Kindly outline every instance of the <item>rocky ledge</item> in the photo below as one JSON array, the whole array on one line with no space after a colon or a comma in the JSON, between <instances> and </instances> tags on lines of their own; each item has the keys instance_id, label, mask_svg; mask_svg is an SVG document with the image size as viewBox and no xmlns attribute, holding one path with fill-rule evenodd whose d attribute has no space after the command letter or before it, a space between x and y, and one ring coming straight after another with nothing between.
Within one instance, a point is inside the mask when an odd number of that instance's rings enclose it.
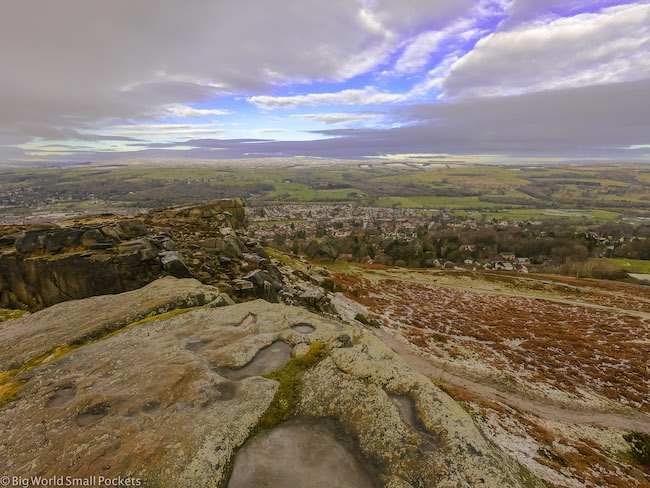
<instances>
[{"instance_id":1,"label":"rocky ledge","mask_svg":"<svg viewBox=\"0 0 650 488\"><path fill-rule=\"evenodd\" d=\"M35 311L63 301L135 290L160 277L195 278L218 287L235 299L263 298L276 302L283 287L281 275L259 243L245 235L246 223L242 199L214 201L193 206L153 210L136 218L118 219L113 216L98 216L51 225L0 228L0 307Z\"/></svg>"},{"instance_id":2,"label":"rocky ledge","mask_svg":"<svg viewBox=\"0 0 650 488\"><path fill-rule=\"evenodd\" d=\"M517 466L483 438L467 413L428 379L412 370L370 331L324 319L302 309L258 300L231 306L218 289L190 280L167 278L130 293L72 301L2 324L2 343L13 343L0 354L5 372L0 374L0 465L13 475L137 477L145 487L253 486L285 487L309 479L309 486L390 487L526 487Z\"/></svg>"}]
</instances>

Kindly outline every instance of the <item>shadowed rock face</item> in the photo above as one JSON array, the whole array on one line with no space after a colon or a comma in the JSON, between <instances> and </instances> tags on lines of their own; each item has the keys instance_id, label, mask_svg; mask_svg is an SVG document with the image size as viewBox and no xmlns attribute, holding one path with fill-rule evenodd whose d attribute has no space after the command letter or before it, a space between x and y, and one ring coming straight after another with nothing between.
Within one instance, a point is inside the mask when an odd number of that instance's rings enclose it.
<instances>
[{"instance_id":1,"label":"shadowed rock face","mask_svg":"<svg viewBox=\"0 0 650 488\"><path fill-rule=\"evenodd\" d=\"M313 488L374 488L378 485L348 438L336 429L333 422L319 421L293 420L248 441L239 452L235 460L231 477L228 484L228 488L280 488L306 486Z\"/></svg>"},{"instance_id":2,"label":"shadowed rock face","mask_svg":"<svg viewBox=\"0 0 650 488\"><path fill-rule=\"evenodd\" d=\"M258 300L219 308L203 307L149 320L20 371L8 380L18 386L16 397L0 408L0 464L18 476L132 476L143 479L143 486L162 487L233 486L264 480L280 484L266 486L375 486L377 480L387 487L479 486L489 488L521 487L516 466L485 441L464 410L423 376L413 371L373 334L355 326L344 326L297 308ZM15 340L0 340L17 346L2 349L3 364L19 364L44 349L106 326L96 315L111 317L111 323L129 323L134 307L143 309L162 303L175 307L205 301L215 289L191 280L166 278L135 292L67 302L4 324L0 332L13 331ZM295 376L295 418L303 419L283 424L250 438L270 406L289 403L278 392L278 382L258 375L285 363L292 344L294 350L303 350L316 341L324 344L324 357ZM392 394L409 395L423 430L413 428L390 399ZM214 364L247 374L235 381L214 368ZM291 328L296 324L307 324L314 330L307 335ZM426 449L433 434L440 443L436 450ZM258 458L267 458L270 451L275 464L261 463ZM258 320L239 325L253 314ZM231 481L229 466L235 466ZM274 474L263 474L276 467Z\"/></svg>"},{"instance_id":3,"label":"shadowed rock face","mask_svg":"<svg viewBox=\"0 0 650 488\"><path fill-rule=\"evenodd\" d=\"M30 226L19 235L14 227L0 230L0 308L17 308L35 311L64 301L135 290L163 276L182 278L194 277L205 283L218 286L232 295L259 297L278 302L278 294L283 288L283 278L258 242L245 236L246 222L242 199L215 201L201 205L152 211L138 219L92 218L64 223L62 227L56 225ZM246 291L235 283L239 281L246 285Z\"/></svg>"}]
</instances>

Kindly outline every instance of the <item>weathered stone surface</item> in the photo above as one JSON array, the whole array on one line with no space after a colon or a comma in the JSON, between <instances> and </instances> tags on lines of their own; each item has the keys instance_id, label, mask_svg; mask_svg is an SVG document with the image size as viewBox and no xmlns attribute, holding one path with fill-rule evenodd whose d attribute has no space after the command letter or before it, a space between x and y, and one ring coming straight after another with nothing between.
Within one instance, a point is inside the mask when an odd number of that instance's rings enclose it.
<instances>
[{"instance_id":1,"label":"weathered stone surface","mask_svg":"<svg viewBox=\"0 0 650 488\"><path fill-rule=\"evenodd\" d=\"M98 336L149 316L173 310L204 305L218 299L221 295L214 287L203 285L195 279L177 279L169 277L157 280L141 289L116 295L108 295L61 303L12 322L10 326L0 328L0 372L19 367L30 359L64 344L72 345L88 337Z\"/></svg>"},{"instance_id":2,"label":"weathered stone surface","mask_svg":"<svg viewBox=\"0 0 650 488\"><path fill-rule=\"evenodd\" d=\"M500 487L519 486L517 467L484 439L465 411L427 378L409 368L382 342L370 332L355 327L345 328L353 347L345 347L344 343L330 349L330 356L305 374L298 410L303 415L337 418L347 430L357 436L363 454L383 468L385 476L396 476L415 486L453 486ZM422 431L414 429L408 418L404 418L390 398L395 394L411 396L423 427Z\"/></svg>"},{"instance_id":3,"label":"weathered stone surface","mask_svg":"<svg viewBox=\"0 0 650 488\"><path fill-rule=\"evenodd\" d=\"M468 414L426 378L408 368L400 358L368 331L332 322L298 308L258 301L218 308L201 308L171 317L144 322L99 342L85 345L52 362L29 369L13 379L22 383L15 400L0 409L0 464L15 475L132 476L143 478L144 486L215 487L227 482L229 464L241 462L235 456L273 399L278 383L258 376L229 380L218 372L224 368L234 371L254 360L264 348L279 341L295 346L317 342L325 343L326 357L298 377L297 412L305 422L320 423L326 416L352 438L355 455L372 463L376 476L389 486L456 486L509 487L521 486L515 466L482 438ZM11 330L33 319L45 335L47 321L62 321L63 306L78 307L75 329L84 328L81 310L94 302L87 300L58 305L59 310L46 310L12 323ZM391 401L390 394L410 395L426 432L415 430ZM115 307L127 315L133 308L119 305L125 295L104 297L106 310ZM175 289L182 280L160 280ZM313 331L293 330L294 325L310 325ZM347 334L349 348L338 339ZM3 353L10 357L16 353L8 349Z\"/></svg>"},{"instance_id":4,"label":"weathered stone surface","mask_svg":"<svg viewBox=\"0 0 650 488\"><path fill-rule=\"evenodd\" d=\"M242 230L246 225L241 199L211 202L189 207L163 209L145 214L142 219L116 219L110 216L71 222L62 227L53 225L31 226L20 235L2 240L0 255L0 307L27 309L33 311L67 300L134 290L162 276L169 275L181 278L194 277L228 290L228 282L243 276L263 264L244 262L244 251L259 247L258 243L244 238ZM277 284L283 281L273 274L277 281L266 280L272 285L261 285L251 296L277 300ZM19 229L11 228L7 232L16 233Z\"/></svg>"},{"instance_id":5,"label":"weathered stone surface","mask_svg":"<svg viewBox=\"0 0 650 488\"><path fill-rule=\"evenodd\" d=\"M334 243L323 241L318 243L315 241L310 242L305 251L308 256L313 259L320 261L328 262L336 260L339 254L339 251Z\"/></svg>"},{"instance_id":6,"label":"weathered stone surface","mask_svg":"<svg viewBox=\"0 0 650 488\"><path fill-rule=\"evenodd\" d=\"M118 222L121 229L126 235L128 238L133 239L143 236L147 234L147 228L143 221L138 219L125 219Z\"/></svg>"},{"instance_id":7,"label":"weathered stone surface","mask_svg":"<svg viewBox=\"0 0 650 488\"><path fill-rule=\"evenodd\" d=\"M15 308L24 308L34 311L66 300L84 298L96 295L110 294L137 289L161 276L162 268L159 263L147 264L142 263L139 255L129 254L107 254L89 251L42 257L21 258L11 255L0 255L0 307Z\"/></svg>"}]
</instances>

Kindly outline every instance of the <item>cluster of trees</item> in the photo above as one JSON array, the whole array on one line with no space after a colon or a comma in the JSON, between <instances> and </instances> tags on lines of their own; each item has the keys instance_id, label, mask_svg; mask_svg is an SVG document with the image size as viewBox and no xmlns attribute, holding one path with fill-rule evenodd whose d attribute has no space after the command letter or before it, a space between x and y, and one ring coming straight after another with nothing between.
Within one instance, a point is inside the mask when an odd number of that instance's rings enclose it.
<instances>
[{"instance_id":1,"label":"cluster of trees","mask_svg":"<svg viewBox=\"0 0 650 488\"><path fill-rule=\"evenodd\" d=\"M369 257L379 264L412 267L432 267L448 261L461 265L468 259L480 263L486 263L501 259L501 253L513 253L517 256L529 258L532 267L544 267L569 274L588 275L615 279L624 278L626 274L606 266L584 266L578 271L577 263L586 263L591 257L624 257L630 259L650 259L650 225L636 226L624 223L616 223L601 225L571 225L563 221L551 222L540 225L503 228L497 225L487 224L475 229L452 227L448 224L440 224L431 229L420 228L411 236L403 238L385 237L376 229L363 230L357 229L346 237L332 238L322 231L310 240L304 230L298 229L286 235L276 235L269 245L286 252L313 257L314 242L324 242L349 259L360 261Z\"/></svg>"}]
</instances>

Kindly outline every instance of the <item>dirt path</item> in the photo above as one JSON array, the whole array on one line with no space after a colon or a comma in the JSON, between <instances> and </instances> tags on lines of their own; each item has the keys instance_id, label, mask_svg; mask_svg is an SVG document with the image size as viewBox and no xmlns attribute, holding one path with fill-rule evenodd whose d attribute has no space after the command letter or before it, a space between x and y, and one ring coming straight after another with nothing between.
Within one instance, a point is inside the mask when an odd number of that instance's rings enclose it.
<instances>
[{"instance_id":1,"label":"dirt path","mask_svg":"<svg viewBox=\"0 0 650 488\"><path fill-rule=\"evenodd\" d=\"M610 428L644 432L650 434L650 417L641 413L629 415L583 410L568 409L540 401L532 400L521 395L492 386L473 381L453 373L444 370L417 354L411 346L402 343L390 333L382 330L377 332L377 336L396 352L409 366L433 380L452 385L466 390L473 395L487 400L498 401L529 412L546 419L578 424L592 424Z\"/></svg>"}]
</instances>

